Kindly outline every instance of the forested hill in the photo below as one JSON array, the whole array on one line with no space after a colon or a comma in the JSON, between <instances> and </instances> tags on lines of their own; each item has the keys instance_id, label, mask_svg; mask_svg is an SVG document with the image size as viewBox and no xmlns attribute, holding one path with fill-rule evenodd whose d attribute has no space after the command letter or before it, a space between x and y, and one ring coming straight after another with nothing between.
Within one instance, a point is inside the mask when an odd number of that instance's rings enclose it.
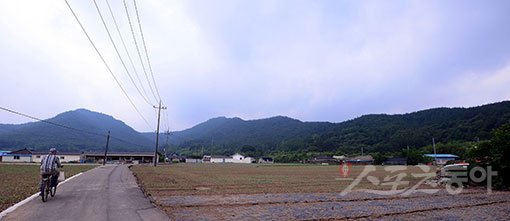
<instances>
[{"instance_id":1,"label":"forested hill","mask_svg":"<svg viewBox=\"0 0 510 221\"><path fill-rule=\"evenodd\" d=\"M153 142L121 121L115 119L111 116L83 109L80 109L72 111L64 112L46 121L63 125L81 130L104 135L104 137L63 128L42 122L37 122L15 125L0 124L0 150L14 150L22 148L29 148L37 150L46 150L51 147L56 147L63 151L104 151L107 131L111 131L111 134L114 138L110 139L110 150L129 151L151 150L154 146ZM122 142L115 138L119 138L128 142Z\"/></svg>"},{"instance_id":2,"label":"forested hill","mask_svg":"<svg viewBox=\"0 0 510 221\"><path fill-rule=\"evenodd\" d=\"M184 131L174 132L171 136L170 140L172 144L185 147L196 146L214 146L219 148L223 147L234 150L244 145L252 145L263 148L268 151L275 150L281 143L286 141L309 136L312 134L323 133L332 128L334 124L326 122L309 122L305 123L295 119L281 116L271 118L245 121L239 118L228 118L222 117L214 118Z\"/></svg>"},{"instance_id":3,"label":"forested hill","mask_svg":"<svg viewBox=\"0 0 510 221\"><path fill-rule=\"evenodd\" d=\"M228 154L240 151L243 146L261 154L295 151L306 152L336 152L353 153L363 147L368 151L390 151L399 150L406 147L421 147L430 144L433 136L437 142L471 141L488 139L492 130L510 121L510 100L471 108L437 108L405 114L393 115L380 114L368 115L340 123L318 122L304 122L282 116L256 120L243 120L239 118L218 117L197 125L189 129L172 133L169 142L173 145L172 150L190 154L203 152L218 154ZM0 150L12 150L20 148L30 148L42 150L55 146L62 150L86 151L95 150L104 150L106 137L77 132L41 122L16 125L0 124ZM111 150L124 151L136 151L151 150L154 146L154 133L139 133L121 121L107 115L83 109L61 113L48 121L95 133L104 134L109 130L114 137L127 141L127 143L112 138L110 144ZM161 136L160 144L166 144L166 136Z\"/></svg>"},{"instance_id":4,"label":"forested hill","mask_svg":"<svg viewBox=\"0 0 510 221\"><path fill-rule=\"evenodd\" d=\"M183 131L173 133L169 141L174 145L182 147L188 152L195 152L205 148L205 152L220 153L231 153L239 150L243 146L247 145L252 146L264 153L275 151L314 151L318 152L333 151L356 152L362 147L369 151L388 151L399 150L407 146L414 147L421 147L430 144L433 136L437 142L470 141L488 139L492 130L510 121L510 100L497 103L468 108L437 108L410 113L393 115L381 114L366 115L355 119L339 123L315 122L304 122L286 117L275 117L266 119L245 121L239 118L215 118ZM151 136L154 134L145 134Z\"/></svg>"}]
</instances>

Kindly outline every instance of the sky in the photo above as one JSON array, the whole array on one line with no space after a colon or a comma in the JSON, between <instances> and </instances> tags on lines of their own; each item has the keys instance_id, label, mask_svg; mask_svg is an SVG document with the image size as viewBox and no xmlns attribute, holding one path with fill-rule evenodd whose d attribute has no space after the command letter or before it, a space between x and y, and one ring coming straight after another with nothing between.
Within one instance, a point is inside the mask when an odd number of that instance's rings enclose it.
<instances>
[{"instance_id":1,"label":"sky","mask_svg":"<svg viewBox=\"0 0 510 221\"><path fill-rule=\"evenodd\" d=\"M257 119L281 115L305 121L321 121L340 122L373 113L401 114L436 107L471 107L510 99L510 1L370 1L226 0L137 0L137 5L147 50L159 94L167 109L163 111L161 129L174 131L188 128L211 118L221 116ZM108 0L128 51L124 50L106 1L97 0L97 4L122 58L135 84L130 79L115 51L93 1L69 0L69 3L114 74L141 114L130 103L86 37L64 1L19 0L0 2L0 106L45 119L65 111L84 108L114 116L139 131L155 131L157 116L153 107L159 98L151 93L147 80L152 78L147 62L132 0L125 0L135 33L133 37L122 0ZM31 119L0 111L0 123L26 123ZM147 77L143 71L133 39L137 40ZM129 62L128 53L134 65Z\"/></svg>"}]
</instances>

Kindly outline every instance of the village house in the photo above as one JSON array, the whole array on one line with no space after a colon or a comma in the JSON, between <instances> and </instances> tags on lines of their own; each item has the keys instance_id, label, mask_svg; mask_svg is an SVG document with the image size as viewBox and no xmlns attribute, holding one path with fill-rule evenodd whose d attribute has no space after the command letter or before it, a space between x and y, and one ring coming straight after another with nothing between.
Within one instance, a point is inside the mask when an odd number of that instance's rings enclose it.
<instances>
[{"instance_id":1,"label":"village house","mask_svg":"<svg viewBox=\"0 0 510 221\"><path fill-rule=\"evenodd\" d=\"M459 156L451 154L424 154L424 156L429 157L436 161L436 164L439 165L444 165L449 161L453 161L459 159Z\"/></svg>"},{"instance_id":2,"label":"village house","mask_svg":"<svg viewBox=\"0 0 510 221\"><path fill-rule=\"evenodd\" d=\"M2 158L3 156L8 154L9 153L11 152L9 151L0 151L0 162L2 162Z\"/></svg>"},{"instance_id":3,"label":"village house","mask_svg":"<svg viewBox=\"0 0 510 221\"><path fill-rule=\"evenodd\" d=\"M201 163L204 161L201 159L189 158L185 158L185 163Z\"/></svg>"},{"instance_id":4,"label":"village house","mask_svg":"<svg viewBox=\"0 0 510 221\"><path fill-rule=\"evenodd\" d=\"M107 152L107 163L131 163L135 164L152 163L154 158L154 152ZM65 163L102 163L104 160L104 152L57 152L57 156L59 156L60 162ZM31 151L25 148L20 150L14 151L8 153L2 152L1 157L1 162L10 162L41 163L42 157L48 154L48 152L35 151ZM155 159L158 161L160 159Z\"/></svg>"},{"instance_id":5,"label":"village house","mask_svg":"<svg viewBox=\"0 0 510 221\"><path fill-rule=\"evenodd\" d=\"M336 159L330 156L315 156L317 157L313 157L308 160L308 163L317 164L335 164L339 164L339 161Z\"/></svg>"},{"instance_id":6,"label":"village house","mask_svg":"<svg viewBox=\"0 0 510 221\"><path fill-rule=\"evenodd\" d=\"M230 157L222 155L213 155L211 156L210 157L210 162L213 163L227 163L232 161L233 159Z\"/></svg>"},{"instance_id":7,"label":"village house","mask_svg":"<svg viewBox=\"0 0 510 221\"><path fill-rule=\"evenodd\" d=\"M238 153L237 153L233 155L232 156L232 163L256 163L256 160L254 158L245 156Z\"/></svg>"},{"instance_id":8,"label":"village house","mask_svg":"<svg viewBox=\"0 0 510 221\"><path fill-rule=\"evenodd\" d=\"M269 157L261 157L260 159L259 157L258 163L265 164L272 164L274 163L273 158Z\"/></svg>"},{"instance_id":9,"label":"village house","mask_svg":"<svg viewBox=\"0 0 510 221\"><path fill-rule=\"evenodd\" d=\"M32 152L29 150L25 148L20 150L10 152L10 153L5 154L2 158L2 162L9 162L24 163L28 163L32 162Z\"/></svg>"},{"instance_id":10,"label":"village house","mask_svg":"<svg viewBox=\"0 0 510 221\"><path fill-rule=\"evenodd\" d=\"M362 155L364 156L359 156L348 158L350 159L345 160L346 163L349 163L355 165L372 165L374 161L373 157L370 155Z\"/></svg>"},{"instance_id":11,"label":"village house","mask_svg":"<svg viewBox=\"0 0 510 221\"><path fill-rule=\"evenodd\" d=\"M61 163L78 163L82 162L82 152L58 152L57 154L59 157ZM32 162L39 163L42 161L42 157L48 154L48 152L32 152Z\"/></svg>"},{"instance_id":12,"label":"village house","mask_svg":"<svg viewBox=\"0 0 510 221\"><path fill-rule=\"evenodd\" d=\"M407 158L405 157L393 157L391 158L390 158L383 162L383 165L407 165Z\"/></svg>"},{"instance_id":13,"label":"village house","mask_svg":"<svg viewBox=\"0 0 510 221\"><path fill-rule=\"evenodd\" d=\"M145 164L152 163L154 159L154 152L107 152L107 163L117 163L138 164ZM85 152L83 155L84 162L89 163L102 163L104 160L104 152ZM159 162L159 157L157 157L155 162Z\"/></svg>"},{"instance_id":14,"label":"village house","mask_svg":"<svg viewBox=\"0 0 510 221\"><path fill-rule=\"evenodd\" d=\"M231 156L217 155L204 155L202 161L206 163L256 163L255 159L251 157L245 157L245 156L238 153L235 154Z\"/></svg>"}]
</instances>

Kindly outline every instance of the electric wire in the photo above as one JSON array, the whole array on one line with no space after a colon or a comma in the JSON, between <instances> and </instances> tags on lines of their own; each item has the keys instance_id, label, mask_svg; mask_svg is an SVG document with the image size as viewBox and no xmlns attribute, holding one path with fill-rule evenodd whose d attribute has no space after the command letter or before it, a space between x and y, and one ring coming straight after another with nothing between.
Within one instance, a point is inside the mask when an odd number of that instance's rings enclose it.
<instances>
[{"instance_id":1,"label":"electric wire","mask_svg":"<svg viewBox=\"0 0 510 221\"><path fill-rule=\"evenodd\" d=\"M152 127L141 113L127 93L125 89L122 86L119 81L116 77L104 58L94 43L91 38L86 31L84 27L78 18L71 6L68 2L69 1L65 0L65 2L76 20L79 25L89 41L104 64L111 75L114 79L117 84L138 114L151 129L152 129Z\"/></svg>"},{"instance_id":2,"label":"electric wire","mask_svg":"<svg viewBox=\"0 0 510 221\"><path fill-rule=\"evenodd\" d=\"M124 49L127 55L127 56L137 80L140 85L141 90L142 88L143 93L148 100L149 100L151 104L152 102L146 91L140 78L137 70L135 66L131 56L128 49L127 48L125 41L122 35L116 19L114 14L109 3L109 0L106 0L107 5L111 16L116 28L117 32L122 43Z\"/></svg>"},{"instance_id":3,"label":"electric wire","mask_svg":"<svg viewBox=\"0 0 510 221\"><path fill-rule=\"evenodd\" d=\"M165 116L167 127L167 131L171 130L170 129L170 124L168 116L168 110L165 111Z\"/></svg>"},{"instance_id":4,"label":"electric wire","mask_svg":"<svg viewBox=\"0 0 510 221\"><path fill-rule=\"evenodd\" d=\"M124 6L129 24L133 39L135 45L142 69L146 78L146 80L149 86L149 88L155 100L158 100L158 96L157 98L155 94L150 82L145 66L143 62L142 56L140 52L140 51L133 27L129 13L128 6L127 8L126 0L123 0Z\"/></svg>"},{"instance_id":5,"label":"electric wire","mask_svg":"<svg viewBox=\"0 0 510 221\"><path fill-rule=\"evenodd\" d=\"M139 94L144 99L147 104L152 105L142 93L136 84L131 75L121 55L120 54L116 44L115 43L107 26L103 16L97 4L96 0L93 0L95 7L98 13L104 27L106 31L116 53L129 78Z\"/></svg>"},{"instance_id":6,"label":"electric wire","mask_svg":"<svg viewBox=\"0 0 510 221\"><path fill-rule=\"evenodd\" d=\"M154 87L158 96L159 99L161 100L160 94L155 80L151 63L149 57L146 45L146 43L142 29L140 18L137 5L136 2L136 0L133 0L134 4L135 12L136 10L137 19L142 40L145 52L146 58L147 58L147 62L151 75L154 85Z\"/></svg>"},{"instance_id":7,"label":"electric wire","mask_svg":"<svg viewBox=\"0 0 510 221\"><path fill-rule=\"evenodd\" d=\"M7 108L3 107L0 107L0 109L5 111L28 118L42 122L55 126L74 131L84 133L91 135L93 135L105 138L107 137L107 135L89 131L84 130L72 127L57 123L46 120L36 117ZM132 145L140 147L147 148L146 146L138 144L133 143L110 135L110 138L112 138L121 142Z\"/></svg>"}]
</instances>

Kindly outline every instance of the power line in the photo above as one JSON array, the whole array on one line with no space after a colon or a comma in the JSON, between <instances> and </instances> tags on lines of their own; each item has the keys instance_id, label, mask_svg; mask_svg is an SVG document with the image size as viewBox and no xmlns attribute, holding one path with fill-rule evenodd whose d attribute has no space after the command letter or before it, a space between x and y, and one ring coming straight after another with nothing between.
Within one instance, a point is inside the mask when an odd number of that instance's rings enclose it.
<instances>
[{"instance_id":1,"label":"power line","mask_svg":"<svg viewBox=\"0 0 510 221\"><path fill-rule=\"evenodd\" d=\"M168 131L170 129L170 125L168 115L168 109L165 110L165 115L164 117L167 128ZM163 104L163 105L167 106L164 104Z\"/></svg>"},{"instance_id":2,"label":"power line","mask_svg":"<svg viewBox=\"0 0 510 221\"><path fill-rule=\"evenodd\" d=\"M105 29L117 55L129 78L133 84L137 91L147 104L152 105L142 93L134 81L127 67L126 66L124 61L121 56L115 43L107 26L100 10L97 4L96 0L93 0L94 3L97 11Z\"/></svg>"},{"instance_id":3,"label":"power line","mask_svg":"<svg viewBox=\"0 0 510 221\"><path fill-rule=\"evenodd\" d=\"M104 135L97 133L87 131L63 125L49 121L45 120L35 117L22 113L6 108L2 107L0 107L2 110L12 113L29 118L35 120L50 124L56 126L71 130L72 130L89 134L94 135L100 136L104 136Z\"/></svg>"},{"instance_id":4,"label":"power line","mask_svg":"<svg viewBox=\"0 0 510 221\"><path fill-rule=\"evenodd\" d=\"M156 101L157 99L158 101L158 96L157 98L152 87L149 79L147 73L139 48L134 31L129 13L129 11L125 0L123 0L124 6L128 20L130 28L132 35L136 48L140 62L142 66L142 69L146 78L150 90Z\"/></svg>"},{"instance_id":5,"label":"power line","mask_svg":"<svg viewBox=\"0 0 510 221\"><path fill-rule=\"evenodd\" d=\"M149 128L153 128L151 126L133 102L114 74L110 67L107 63L102 55L88 34L72 8L68 2L69 1L65 0L65 2L76 20L80 26L82 30L93 47L104 64L111 75L114 79L117 84L131 104L136 111L144 121L149 127Z\"/></svg>"},{"instance_id":6,"label":"power line","mask_svg":"<svg viewBox=\"0 0 510 221\"><path fill-rule=\"evenodd\" d=\"M57 123L46 120L23 113L3 107L0 107L0 109L14 114L18 115L35 120L46 123L51 125L78 132L85 133L91 135L102 137L107 137L106 135L89 131L84 130L72 127ZM143 145L136 144L122 139L111 136L110 137L121 142L132 145L145 148Z\"/></svg>"},{"instance_id":7,"label":"power line","mask_svg":"<svg viewBox=\"0 0 510 221\"><path fill-rule=\"evenodd\" d=\"M146 91L140 78L138 72L136 68L129 52L129 50L128 50L123 37L120 31L117 21L109 3L109 0L106 0L107 5L110 13L114 22L117 32L121 40L124 50L125 50L131 65L137 79L144 94L148 99L150 102L150 97L148 96Z\"/></svg>"},{"instance_id":8,"label":"power line","mask_svg":"<svg viewBox=\"0 0 510 221\"><path fill-rule=\"evenodd\" d=\"M159 99L161 100L161 99L154 76L148 53L146 45L146 42L143 33L140 18L136 2L136 0L133 0L136 13L139 27L140 32L142 39L143 44L148 65L151 75L154 85L154 87L157 93Z\"/></svg>"}]
</instances>

